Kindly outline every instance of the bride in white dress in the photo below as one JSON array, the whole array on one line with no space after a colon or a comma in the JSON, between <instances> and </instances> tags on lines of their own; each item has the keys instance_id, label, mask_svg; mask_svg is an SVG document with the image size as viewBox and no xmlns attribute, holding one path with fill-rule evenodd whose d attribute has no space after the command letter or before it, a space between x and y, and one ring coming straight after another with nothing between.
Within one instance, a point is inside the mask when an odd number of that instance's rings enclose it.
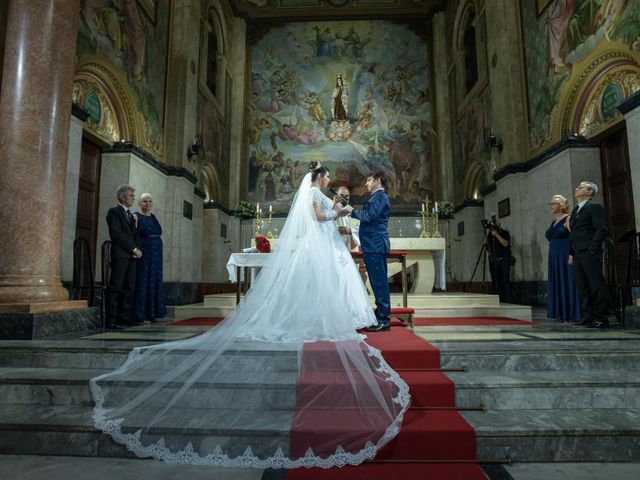
<instances>
[{"instance_id":1,"label":"bride in white dress","mask_svg":"<svg viewBox=\"0 0 640 480\"><path fill-rule=\"evenodd\" d=\"M339 234L333 220L346 212L320 192L329 182L329 171L316 163L300 184L275 249L238 307L220 325L199 336L185 340L135 348L121 368L90 380L95 401L94 424L140 457L153 457L167 462L263 468L327 467L357 464L375 456L376 452L397 434L410 400L407 384L387 365L379 351L368 345L356 329L377 323L357 268Z\"/></svg>"}]
</instances>

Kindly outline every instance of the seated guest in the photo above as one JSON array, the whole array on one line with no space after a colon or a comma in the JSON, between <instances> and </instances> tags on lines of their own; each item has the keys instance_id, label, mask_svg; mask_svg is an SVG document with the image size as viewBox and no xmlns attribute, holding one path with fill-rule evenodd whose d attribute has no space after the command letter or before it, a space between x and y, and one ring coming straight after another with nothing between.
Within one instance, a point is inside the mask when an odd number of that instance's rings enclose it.
<instances>
[{"instance_id":1,"label":"seated guest","mask_svg":"<svg viewBox=\"0 0 640 480\"><path fill-rule=\"evenodd\" d=\"M162 279L163 275L162 229L156 217L152 212L153 203L152 196L148 193L142 193L139 202L140 212L135 213L137 220L137 230L143 255L138 264L134 306L134 318L136 322L151 321L165 317L167 312L165 304L165 298Z\"/></svg>"}]
</instances>

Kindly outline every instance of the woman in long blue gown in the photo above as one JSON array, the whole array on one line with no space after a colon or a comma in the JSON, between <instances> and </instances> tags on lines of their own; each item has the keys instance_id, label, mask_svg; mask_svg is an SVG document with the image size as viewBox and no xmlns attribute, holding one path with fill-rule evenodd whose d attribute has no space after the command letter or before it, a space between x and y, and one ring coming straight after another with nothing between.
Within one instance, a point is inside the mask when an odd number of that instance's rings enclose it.
<instances>
[{"instance_id":1,"label":"woman in long blue gown","mask_svg":"<svg viewBox=\"0 0 640 480\"><path fill-rule=\"evenodd\" d=\"M555 217L545 234L545 236L549 242L547 298L547 318L567 322L580 320L579 302L574 277L573 266L568 264L569 256L569 231L566 226L566 221L569 215L569 202L563 195L554 195L549 202L549 210Z\"/></svg>"},{"instance_id":2,"label":"woman in long blue gown","mask_svg":"<svg viewBox=\"0 0 640 480\"><path fill-rule=\"evenodd\" d=\"M151 195L147 193L143 193L140 198L139 204L141 211L136 213L137 221L137 229L143 254L138 261L137 269L134 308L133 314L136 323L141 323L145 321L152 321L165 317L167 313L162 279L163 275L163 252L161 235L162 229L156 217L152 212L153 202Z\"/></svg>"}]
</instances>

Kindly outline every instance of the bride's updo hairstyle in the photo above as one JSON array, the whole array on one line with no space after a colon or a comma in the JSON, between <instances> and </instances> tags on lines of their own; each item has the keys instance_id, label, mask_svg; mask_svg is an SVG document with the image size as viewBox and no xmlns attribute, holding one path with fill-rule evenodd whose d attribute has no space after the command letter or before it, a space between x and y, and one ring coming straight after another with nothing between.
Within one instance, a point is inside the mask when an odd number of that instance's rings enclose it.
<instances>
[{"instance_id":1,"label":"bride's updo hairstyle","mask_svg":"<svg viewBox=\"0 0 640 480\"><path fill-rule=\"evenodd\" d=\"M309 171L312 173L311 177L311 181L314 182L316 181L319 175L325 175L329 170L325 167L321 165L318 161L313 161L308 164Z\"/></svg>"}]
</instances>

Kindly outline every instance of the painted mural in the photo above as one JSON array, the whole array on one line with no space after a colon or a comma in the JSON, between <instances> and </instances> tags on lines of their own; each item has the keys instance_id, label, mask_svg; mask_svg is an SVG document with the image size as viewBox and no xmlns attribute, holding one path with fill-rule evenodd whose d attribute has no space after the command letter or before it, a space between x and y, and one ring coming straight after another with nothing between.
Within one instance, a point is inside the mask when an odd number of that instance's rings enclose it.
<instances>
[{"instance_id":1,"label":"painted mural","mask_svg":"<svg viewBox=\"0 0 640 480\"><path fill-rule=\"evenodd\" d=\"M81 5L77 50L78 56L91 55L98 57L105 57L119 70L125 74L130 87L137 95L138 107L144 120L145 142L150 149L156 152L162 151L162 138L169 21L169 1L163 0L82 0Z\"/></svg>"},{"instance_id":2,"label":"painted mural","mask_svg":"<svg viewBox=\"0 0 640 480\"><path fill-rule=\"evenodd\" d=\"M286 211L310 160L318 160L330 169L334 184L351 186L355 204L363 199L365 175L377 169L387 176L387 187L395 211L416 208L432 188L434 163L432 159L433 135L427 49L425 42L406 26L383 21L293 23L271 30L253 47L247 134L249 170L249 198Z\"/></svg>"},{"instance_id":3,"label":"painted mural","mask_svg":"<svg viewBox=\"0 0 640 480\"><path fill-rule=\"evenodd\" d=\"M586 67L580 63L598 50L616 49L640 53L640 3L636 0L556 0L544 1L520 0L526 67L530 132L530 145L533 150L553 140L554 127L560 122L558 109L571 79L575 79L581 72L575 70Z\"/></svg>"}]
</instances>

